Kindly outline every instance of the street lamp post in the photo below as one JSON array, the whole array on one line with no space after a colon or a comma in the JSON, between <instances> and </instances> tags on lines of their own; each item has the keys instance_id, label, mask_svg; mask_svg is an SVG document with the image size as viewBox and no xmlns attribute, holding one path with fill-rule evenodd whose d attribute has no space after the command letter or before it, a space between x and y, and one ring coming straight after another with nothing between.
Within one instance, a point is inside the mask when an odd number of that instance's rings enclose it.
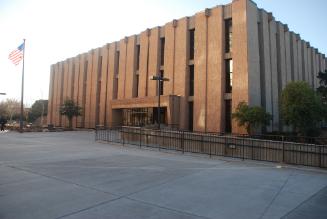
<instances>
[{"instance_id":1,"label":"street lamp post","mask_svg":"<svg viewBox=\"0 0 327 219\"><path fill-rule=\"evenodd\" d=\"M155 75L150 77L150 80L153 80L157 81L158 85L157 83L158 89L158 107L157 112L158 116L157 114L158 124L158 129L160 130L161 115L160 104L160 97L161 89L160 82L169 81L169 79L161 76L155 76Z\"/></svg>"}]
</instances>

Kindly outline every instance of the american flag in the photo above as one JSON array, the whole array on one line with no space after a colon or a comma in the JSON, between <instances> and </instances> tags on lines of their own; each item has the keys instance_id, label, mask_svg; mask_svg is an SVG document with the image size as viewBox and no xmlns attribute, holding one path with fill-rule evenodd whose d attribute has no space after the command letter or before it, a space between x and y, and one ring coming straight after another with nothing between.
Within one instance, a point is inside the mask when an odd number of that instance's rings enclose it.
<instances>
[{"instance_id":1,"label":"american flag","mask_svg":"<svg viewBox=\"0 0 327 219\"><path fill-rule=\"evenodd\" d=\"M23 58L24 47L24 43L21 44L21 45L10 53L8 58L14 63L12 64L18 65Z\"/></svg>"}]
</instances>

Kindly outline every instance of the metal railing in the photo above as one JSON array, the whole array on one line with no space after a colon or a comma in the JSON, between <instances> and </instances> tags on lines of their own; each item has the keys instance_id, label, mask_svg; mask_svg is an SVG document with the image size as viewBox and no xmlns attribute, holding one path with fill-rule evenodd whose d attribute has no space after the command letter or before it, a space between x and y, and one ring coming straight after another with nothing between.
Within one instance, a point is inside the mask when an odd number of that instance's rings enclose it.
<instances>
[{"instance_id":1,"label":"metal railing","mask_svg":"<svg viewBox=\"0 0 327 219\"><path fill-rule=\"evenodd\" d=\"M265 136L224 135L220 133L198 133L182 131L166 130L159 130L131 127L115 127L111 128L97 127L95 137L95 141L102 141L134 145L141 147L149 147L167 150L172 150L191 153L207 154L211 156L220 156L263 161L276 162L290 164L327 168L327 152L326 139L321 138L317 139L313 138L296 138L296 142L285 136L274 137L274 139L264 139Z\"/></svg>"}]
</instances>

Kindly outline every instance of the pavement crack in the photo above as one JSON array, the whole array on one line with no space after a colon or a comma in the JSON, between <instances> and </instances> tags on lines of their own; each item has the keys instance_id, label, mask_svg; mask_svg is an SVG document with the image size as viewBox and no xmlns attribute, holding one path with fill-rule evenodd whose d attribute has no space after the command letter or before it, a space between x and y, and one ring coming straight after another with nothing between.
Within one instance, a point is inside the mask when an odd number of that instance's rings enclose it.
<instances>
[{"instance_id":1,"label":"pavement crack","mask_svg":"<svg viewBox=\"0 0 327 219\"><path fill-rule=\"evenodd\" d=\"M315 193L305 200L303 201L298 205L283 216L280 218L284 219L282 218L288 218L288 217L290 214L298 209L300 209L302 205L314 198L318 195L325 189L327 188L327 186L324 187Z\"/></svg>"},{"instance_id":2,"label":"pavement crack","mask_svg":"<svg viewBox=\"0 0 327 219\"><path fill-rule=\"evenodd\" d=\"M128 197L123 197L132 201L138 202L148 205L163 209L167 210L172 211L183 214L195 217L199 217L205 219L209 219L211 218L207 217L191 213L184 211L178 210L176 209L163 206L151 203L141 200Z\"/></svg>"},{"instance_id":3,"label":"pavement crack","mask_svg":"<svg viewBox=\"0 0 327 219\"><path fill-rule=\"evenodd\" d=\"M77 211L72 212L61 216L54 219L61 219L67 217L83 212L91 209L94 208L107 204L111 202L116 201L122 198L123 197L118 197L114 199L113 199L98 203L99 204L89 206L89 207L84 208Z\"/></svg>"},{"instance_id":4,"label":"pavement crack","mask_svg":"<svg viewBox=\"0 0 327 219\"><path fill-rule=\"evenodd\" d=\"M294 174L294 169L287 177L284 183L283 184L274 196L273 198L264 210L260 217L258 218L261 219L262 219L268 211L272 205L275 201L276 199L284 188L293 174Z\"/></svg>"},{"instance_id":5,"label":"pavement crack","mask_svg":"<svg viewBox=\"0 0 327 219\"><path fill-rule=\"evenodd\" d=\"M74 182L67 180L62 179L57 177L51 176L37 172L14 166L10 166L12 165L8 166L7 167L18 170L29 173L44 177L58 181L65 183L71 184L79 187L84 188L95 191L103 193L110 195L116 196L120 196L119 195L111 193L111 192L104 191L93 187L84 185Z\"/></svg>"}]
</instances>

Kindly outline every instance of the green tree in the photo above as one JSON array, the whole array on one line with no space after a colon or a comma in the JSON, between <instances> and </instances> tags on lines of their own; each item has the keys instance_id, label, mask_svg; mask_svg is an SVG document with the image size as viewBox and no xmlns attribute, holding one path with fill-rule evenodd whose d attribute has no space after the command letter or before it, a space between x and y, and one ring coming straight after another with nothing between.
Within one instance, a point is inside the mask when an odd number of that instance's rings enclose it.
<instances>
[{"instance_id":1,"label":"green tree","mask_svg":"<svg viewBox=\"0 0 327 219\"><path fill-rule=\"evenodd\" d=\"M282 92L281 105L281 112L282 118L287 125L293 126L294 130L302 135L313 135L318 132L318 125L321 120L322 122L323 114L323 108L320 96L316 94L312 88L304 81L297 82L292 82L287 85Z\"/></svg>"},{"instance_id":2,"label":"green tree","mask_svg":"<svg viewBox=\"0 0 327 219\"><path fill-rule=\"evenodd\" d=\"M69 123L69 128L72 128L72 121L73 117L76 117L81 115L82 108L76 104L73 100L69 99L66 99L63 104L63 105L60 106L60 113L61 115L65 115L68 119Z\"/></svg>"},{"instance_id":3,"label":"green tree","mask_svg":"<svg viewBox=\"0 0 327 219\"><path fill-rule=\"evenodd\" d=\"M321 95L322 102L325 108L326 109L327 107L327 70L324 71L326 72L319 72L317 77L319 80L320 86L317 88L317 92ZM327 111L326 111L325 116L327 116ZM326 117L325 119L327 119Z\"/></svg>"},{"instance_id":4,"label":"green tree","mask_svg":"<svg viewBox=\"0 0 327 219\"><path fill-rule=\"evenodd\" d=\"M237 121L239 126L244 126L246 130L249 135L256 129L263 126L269 125L272 118L272 116L268 113L261 107L256 106L252 107L248 106L248 104L244 102L240 102L237 107L236 111L232 114L232 118L236 120Z\"/></svg>"},{"instance_id":5,"label":"green tree","mask_svg":"<svg viewBox=\"0 0 327 219\"><path fill-rule=\"evenodd\" d=\"M29 122L33 122L37 119L42 116L46 116L47 115L48 107L48 100L36 100L33 104L29 113L28 114L28 118Z\"/></svg>"}]
</instances>

